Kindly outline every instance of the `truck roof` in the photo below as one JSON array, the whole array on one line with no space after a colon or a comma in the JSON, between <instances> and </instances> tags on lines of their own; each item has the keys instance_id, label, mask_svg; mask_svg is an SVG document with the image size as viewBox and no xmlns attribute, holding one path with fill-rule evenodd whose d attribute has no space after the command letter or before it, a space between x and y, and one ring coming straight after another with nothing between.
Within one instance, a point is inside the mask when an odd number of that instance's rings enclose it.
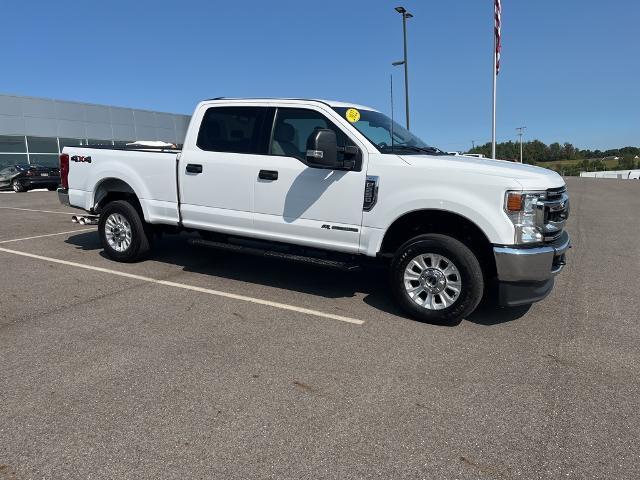
<instances>
[{"instance_id":1,"label":"truck roof","mask_svg":"<svg viewBox=\"0 0 640 480\"><path fill-rule=\"evenodd\" d=\"M222 100L227 101L244 101L248 100L253 101L262 101L266 102L284 100L291 100L322 103L329 106L338 108L343 107L354 108L362 110L378 111L371 107L358 104L339 101L323 99L296 98L276 97L217 97L206 100L210 101Z\"/></svg>"}]
</instances>

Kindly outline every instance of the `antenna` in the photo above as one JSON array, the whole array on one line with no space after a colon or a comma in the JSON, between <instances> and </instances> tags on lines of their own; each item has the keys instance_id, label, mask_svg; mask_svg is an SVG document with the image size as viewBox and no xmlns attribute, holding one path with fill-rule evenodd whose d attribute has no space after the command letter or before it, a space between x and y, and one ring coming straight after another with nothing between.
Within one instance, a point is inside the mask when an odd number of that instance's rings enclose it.
<instances>
[{"instance_id":1,"label":"antenna","mask_svg":"<svg viewBox=\"0 0 640 480\"><path fill-rule=\"evenodd\" d=\"M396 151L395 150L394 145L394 110L393 87L393 74L390 74L390 91L391 113L391 131L390 129L391 137L391 142L392 152Z\"/></svg>"}]
</instances>

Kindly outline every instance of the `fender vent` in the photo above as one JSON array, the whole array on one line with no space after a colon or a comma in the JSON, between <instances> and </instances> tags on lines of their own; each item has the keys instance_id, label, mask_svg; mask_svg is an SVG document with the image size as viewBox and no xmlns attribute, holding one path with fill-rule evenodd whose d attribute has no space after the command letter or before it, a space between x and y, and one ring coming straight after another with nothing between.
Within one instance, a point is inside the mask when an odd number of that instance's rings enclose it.
<instances>
[{"instance_id":1,"label":"fender vent","mask_svg":"<svg viewBox=\"0 0 640 480\"><path fill-rule=\"evenodd\" d=\"M379 184L379 176L367 176L365 183L364 195L363 210L368 212L372 210L375 205L377 201Z\"/></svg>"}]
</instances>

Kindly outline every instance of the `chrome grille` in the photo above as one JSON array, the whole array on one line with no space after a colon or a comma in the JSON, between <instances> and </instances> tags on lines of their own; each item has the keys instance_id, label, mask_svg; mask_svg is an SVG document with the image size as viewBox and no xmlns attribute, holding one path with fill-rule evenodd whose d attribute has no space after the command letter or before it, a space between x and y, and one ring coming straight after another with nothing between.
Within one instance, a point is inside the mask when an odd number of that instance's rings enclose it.
<instances>
[{"instance_id":1,"label":"chrome grille","mask_svg":"<svg viewBox=\"0 0 640 480\"><path fill-rule=\"evenodd\" d=\"M570 207L569 198L566 192L566 187L547 190L545 198L538 201L536 212L536 222L541 229L547 242L557 239L562 233L569 215Z\"/></svg>"}]
</instances>

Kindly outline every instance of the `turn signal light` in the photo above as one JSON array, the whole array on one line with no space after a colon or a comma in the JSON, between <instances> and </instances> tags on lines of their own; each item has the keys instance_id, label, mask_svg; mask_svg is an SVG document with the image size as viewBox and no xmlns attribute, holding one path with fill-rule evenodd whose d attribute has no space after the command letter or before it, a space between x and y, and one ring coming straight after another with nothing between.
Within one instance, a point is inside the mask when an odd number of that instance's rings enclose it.
<instances>
[{"instance_id":1,"label":"turn signal light","mask_svg":"<svg viewBox=\"0 0 640 480\"><path fill-rule=\"evenodd\" d=\"M508 211L513 212L520 212L523 208L523 202L524 196L519 193L509 193L507 197L507 201L506 203Z\"/></svg>"}]
</instances>

